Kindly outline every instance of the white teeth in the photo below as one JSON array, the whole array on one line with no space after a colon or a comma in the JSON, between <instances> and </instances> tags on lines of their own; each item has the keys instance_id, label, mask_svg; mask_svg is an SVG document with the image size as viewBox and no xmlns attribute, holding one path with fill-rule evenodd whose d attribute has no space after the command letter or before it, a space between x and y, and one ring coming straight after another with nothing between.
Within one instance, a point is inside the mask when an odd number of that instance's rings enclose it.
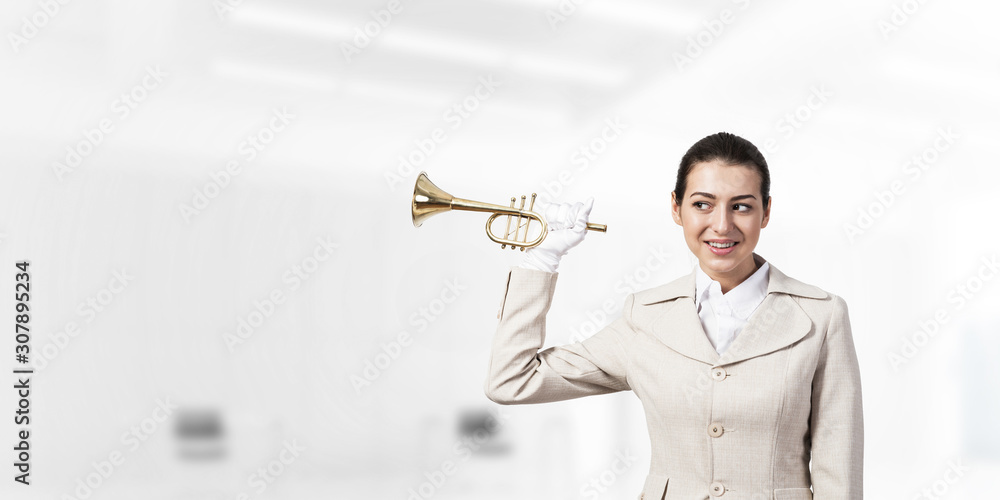
<instances>
[{"instance_id":1,"label":"white teeth","mask_svg":"<svg viewBox=\"0 0 1000 500\"><path fill-rule=\"evenodd\" d=\"M724 244L713 242L708 242L709 245L714 247L717 248L727 248L731 247L736 244L734 243L736 242L732 242Z\"/></svg>"}]
</instances>

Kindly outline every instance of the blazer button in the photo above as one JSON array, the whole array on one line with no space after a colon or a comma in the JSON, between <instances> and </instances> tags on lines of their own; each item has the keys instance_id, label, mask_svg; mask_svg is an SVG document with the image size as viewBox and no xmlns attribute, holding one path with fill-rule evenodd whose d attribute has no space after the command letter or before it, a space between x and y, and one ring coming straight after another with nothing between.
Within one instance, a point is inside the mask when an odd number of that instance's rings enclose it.
<instances>
[{"instance_id":1,"label":"blazer button","mask_svg":"<svg viewBox=\"0 0 1000 500\"><path fill-rule=\"evenodd\" d=\"M712 423L708 428L708 432L711 437L717 438L722 436L724 432L723 426L717 423Z\"/></svg>"},{"instance_id":2,"label":"blazer button","mask_svg":"<svg viewBox=\"0 0 1000 500\"><path fill-rule=\"evenodd\" d=\"M725 369L721 367L716 367L712 369L711 374L712 378L717 381L723 381L727 377L727 373Z\"/></svg>"},{"instance_id":3,"label":"blazer button","mask_svg":"<svg viewBox=\"0 0 1000 500\"><path fill-rule=\"evenodd\" d=\"M710 486L710 494L715 497L721 497L725 492L725 486L720 482L713 482Z\"/></svg>"}]
</instances>

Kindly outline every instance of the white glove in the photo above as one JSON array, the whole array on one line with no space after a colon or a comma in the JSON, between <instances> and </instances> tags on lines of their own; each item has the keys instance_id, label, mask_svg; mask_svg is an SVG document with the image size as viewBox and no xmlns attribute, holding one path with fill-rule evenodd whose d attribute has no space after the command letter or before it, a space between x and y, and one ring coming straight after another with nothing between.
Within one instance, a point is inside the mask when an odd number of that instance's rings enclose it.
<instances>
[{"instance_id":1,"label":"white glove","mask_svg":"<svg viewBox=\"0 0 1000 500\"><path fill-rule=\"evenodd\" d=\"M595 199L590 196L585 203L548 203L539 201L536 205L537 211L548 224L548 233L546 237L539 245L526 249L524 258L519 267L553 273L557 271L560 259L572 248L582 242L586 235L588 219Z\"/></svg>"}]
</instances>

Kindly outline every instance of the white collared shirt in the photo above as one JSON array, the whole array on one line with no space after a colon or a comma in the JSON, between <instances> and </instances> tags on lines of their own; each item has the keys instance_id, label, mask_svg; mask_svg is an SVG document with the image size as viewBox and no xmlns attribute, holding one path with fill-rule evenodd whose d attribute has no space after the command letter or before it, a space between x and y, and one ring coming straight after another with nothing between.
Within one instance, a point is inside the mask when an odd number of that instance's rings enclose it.
<instances>
[{"instance_id":1,"label":"white collared shirt","mask_svg":"<svg viewBox=\"0 0 1000 500\"><path fill-rule=\"evenodd\" d=\"M766 297L769 277L769 264L765 261L756 272L724 295L721 291L721 283L713 280L696 263L696 307L701 321L710 341L720 355L725 352L746 324L749 317Z\"/></svg>"}]
</instances>

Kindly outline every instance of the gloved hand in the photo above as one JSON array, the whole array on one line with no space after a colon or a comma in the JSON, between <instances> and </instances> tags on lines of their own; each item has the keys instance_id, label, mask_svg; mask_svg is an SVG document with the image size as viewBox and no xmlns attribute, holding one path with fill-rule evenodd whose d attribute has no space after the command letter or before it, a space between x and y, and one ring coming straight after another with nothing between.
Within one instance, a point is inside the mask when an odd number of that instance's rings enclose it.
<instances>
[{"instance_id":1,"label":"gloved hand","mask_svg":"<svg viewBox=\"0 0 1000 500\"><path fill-rule=\"evenodd\" d=\"M587 232L586 228L588 220L594 201L594 197L589 197L584 203L548 203L540 201L536 203L537 211L544 218L548 225L549 232L545 239L537 246L525 249L524 259L519 267L553 273L557 271L560 259L572 248L580 243L585 237Z\"/></svg>"}]
</instances>

